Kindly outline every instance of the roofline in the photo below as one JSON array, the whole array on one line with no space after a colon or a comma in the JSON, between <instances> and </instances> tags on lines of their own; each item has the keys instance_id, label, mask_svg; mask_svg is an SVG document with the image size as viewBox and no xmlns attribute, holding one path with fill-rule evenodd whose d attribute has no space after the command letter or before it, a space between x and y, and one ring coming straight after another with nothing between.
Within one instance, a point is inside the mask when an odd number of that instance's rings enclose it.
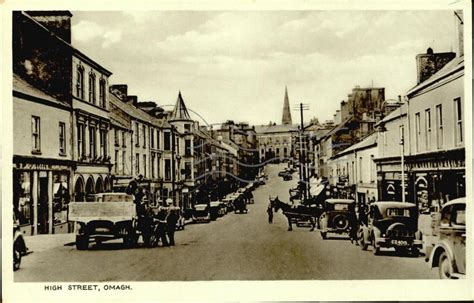
<instances>
[{"instance_id":1,"label":"roofline","mask_svg":"<svg viewBox=\"0 0 474 303\"><path fill-rule=\"evenodd\" d=\"M413 96L414 95L418 92L432 85L437 82L439 82L458 72L459 71L464 69L464 57L462 63L463 64L460 64L452 70L441 77L436 79L431 79L431 77L425 81L419 84L412 88L406 93L407 97ZM456 58L451 59L455 61ZM452 62L451 60L448 64ZM435 76L436 74L432 75Z\"/></svg>"},{"instance_id":2,"label":"roofline","mask_svg":"<svg viewBox=\"0 0 474 303\"><path fill-rule=\"evenodd\" d=\"M30 15L25 11L21 11L22 15L27 18L52 36L53 36L68 47L74 51L72 52L79 54L82 59L83 59L92 65L96 68L101 71L108 76L112 75L112 72L108 70L92 59L77 49L70 43L67 42L53 32L37 21Z\"/></svg>"}]
</instances>

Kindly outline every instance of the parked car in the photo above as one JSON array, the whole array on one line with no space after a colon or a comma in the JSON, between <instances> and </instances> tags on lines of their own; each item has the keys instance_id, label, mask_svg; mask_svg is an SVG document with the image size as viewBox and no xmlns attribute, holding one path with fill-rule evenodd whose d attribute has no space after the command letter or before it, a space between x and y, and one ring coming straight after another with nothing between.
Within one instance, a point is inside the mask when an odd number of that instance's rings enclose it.
<instances>
[{"instance_id":1,"label":"parked car","mask_svg":"<svg viewBox=\"0 0 474 303\"><path fill-rule=\"evenodd\" d=\"M283 177L285 175L289 173L290 172L286 169L283 170L278 173L278 174L279 177Z\"/></svg>"},{"instance_id":2,"label":"parked car","mask_svg":"<svg viewBox=\"0 0 474 303\"><path fill-rule=\"evenodd\" d=\"M284 174L283 176L283 180L286 181L292 180L293 179L292 175L288 173L289 174Z\"/></svg>"},{"instance_id":3,"label":"parked car","mask_svg":"<svg viewBox=\"0 0 474 303\"><path fill-rule=\"evenodd\" d=\"M323 239L326 239L328 233L345 234L351 234L352 231L357 228L357 220L355 210L355 201L351 199L327 199L324 203L324 213L320 216L319 221L320 234Z\"/></svg>"},{"instance_id":4,"label":"parked car","mask_svg":"<svg viewBox=\"0 0 474 303\"><path fill-rule=\"evenodd\" d=\"M375 202L370 205L367 217L366 224L362 224L358 236L360 248L365 251L370 244L372 246L372 250L375 255L379 254L381 248L395 248L396 252L403 255L410 253L414 256L418 256L419 250L423 245L421 231L418 230L418 210L416 205L412 203L387 201L388 202Z\"/></svg>"},{"instance_id":5,"label":"parked car","mask_svg":"<svg viewBox=\"0 0 474 303\"><path fill-rule=\"evenodd\" d=\"M69 205L69 220L75 222L76 242L76 248L80 250L88 249L90 238L99 244L106 240L122 238L125 246L133 246L137 243L139 235L137 233L137 216L136 207L133 201L133 196L125 193L103 193L99 194L91 195L92 202L71 202Z\"/></svg>"},{"instance_id":6,"label":"parked car","mask_svg":"<svg viewBox=\"0 0 474 303\"><path fill-rule=\"evenodd\" d=\"M466 205L465 198L459 198L446 203L442 208L440 214L440 218L435 227L437 235L433 244L426 247L425 260L429 262L430 268L438 267L440 279L456 279L463 278L466 273L466 222L465 211Z\"/></svg>"},{"instance_id":7,"label":"parked car","mask_svg":"<svg viewBox=\"0 0 474 303\"><path fill-rule=\"evenodd\" d=\"M214 201L210 202L210 219L212 220L216 220L219 216L219 214L221 210L220 202L218 201Z\"/></svg>"},{"instance_id":8,"label":"parked car","mask_svg":"<svg viewBox=\"0 0 474 303\"><path fill-rule=\"evenodd\" d=\"M14 214L13 223L13 270L16 271L20 269L21 262L22 256L26 255L28 249L27 248L23 237L23 233L20 229L18 222Z\"/></svg>"},{"instance_id":9,"label":"parked car","mask_svg":"<svg viewBox=\"0 0 474 303\"><path fill-rule=\"evenodd\" d=\"M193 218L193 222L204 222L209 223L211 220L210 209L208 205L206 204L196 204L194 207Z\"/></svg>"}]
</instances>

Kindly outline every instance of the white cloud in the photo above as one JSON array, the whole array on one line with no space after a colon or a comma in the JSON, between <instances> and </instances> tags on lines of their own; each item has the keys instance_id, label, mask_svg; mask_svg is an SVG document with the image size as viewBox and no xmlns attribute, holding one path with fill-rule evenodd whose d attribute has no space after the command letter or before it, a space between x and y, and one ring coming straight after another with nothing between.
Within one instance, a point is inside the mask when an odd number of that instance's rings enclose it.
<instances>
[{"instance_id":1,"label":"white cloud","mask_svg":"<svg viewBox=\"0 0 474 303\"><path fill-rule=\"evenodd\" d=\"M88 42L94 39L99 37L103 34L104 30L104 28L100 25L94 22L86 20L82 20L77 24L72 26L72 28L73 38L78 41L83 42Z\"/></svg>"},{"instance_id":2,"label":"white cloud","mask_svg":"<svg viewBox=\"0 0 474 303\"><path fill-rule=\"evenodd\" d=\"M112 31L107 31L103 34L104 42L102 43L102 47L105 48L106 48L112 44L120 41L122 37L122 31L120 30L110 30Z\"/></svg>"}]
</instances>

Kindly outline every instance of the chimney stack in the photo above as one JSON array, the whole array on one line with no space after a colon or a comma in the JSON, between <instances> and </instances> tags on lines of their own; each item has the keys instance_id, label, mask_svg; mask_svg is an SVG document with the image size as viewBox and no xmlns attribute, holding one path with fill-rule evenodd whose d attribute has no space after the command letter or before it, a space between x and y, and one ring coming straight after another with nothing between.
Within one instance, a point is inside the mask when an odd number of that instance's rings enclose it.
<instances>
[{"instance_id":1,"label":"chimney stack","mask_svg":"<svg viewBox=\"0 0 474 303\"><path fill-rule=\"evenodd\" d=\"M72 15L70 11L59 11L26 11L25 13L44 26L52 32L68 43L71 43L71 19Z\"/></svg>"},{"instance_id":2,"label":"chimney stack","mask_svg":"<svg viewBox=\"0 0 474 303\"><path fill-rule=\"evenodd\" d=\"M112 93L122 100L123 102L127 102L128 90L128 86L125 84L116 84L114 85L110 85L109 89L110 93Z\"/></svg>"},{"instance_id":3,"label":"chimney stack","mask_svg":"<svg viewBox=\"0 0 474 303\"><path fill-rule=\"evenodd\" d=\"M138 97L136 96L127 96L127 103L131 103L133 106L137 107L138 105Z\"/></svg>"},{"instance_id":4,"label":"chimney stack","mask_svg":"<svg viewBox=\"0 0 474 303\"><path fill-rule=\"evenodd\" d=\"M434 53L432 48L428 48L426 54L419 54L416 56L417 68L417 84L425 81L442 68L457 55L452 52Z\"/></svg>"}]
</instances>

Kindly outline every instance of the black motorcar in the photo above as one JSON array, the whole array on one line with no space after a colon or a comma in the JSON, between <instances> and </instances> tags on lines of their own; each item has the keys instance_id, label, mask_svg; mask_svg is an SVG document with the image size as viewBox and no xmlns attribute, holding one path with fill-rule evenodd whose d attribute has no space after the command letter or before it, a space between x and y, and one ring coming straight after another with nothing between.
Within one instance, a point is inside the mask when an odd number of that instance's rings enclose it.
<instances>
[{"instance_id":1,"label":"black motorcar","mask_svg":"<svg viewBox=\"0 0 474 303\"><path fill-rule=\"evenodd\" d=\"M416 205L412 203L388 201L386 202L375 202L370 205L368 213L366 215L366 220L361 220L361 226L358 233L359 244L362 250L366 250L369 245L372 245L372 250L375 255L379 254L381 248L395 248L396 252L404 255L410 253L414 256L418 256L420 247L422 249L422 235L418 228L418 210Z\"/></svg>"},{"instance_id":2,"label":"black motorcar","mask_svg":"<svg viewBox=\"0 0 474 303\"><path fill-rule=\"evenodd\" d=\"M343 234L347 234L352 235L355 231L357 227L357 220L355 210L355 201L351 199L327 199L324 203L324 212L319 219L319 223L320 233L323 239L326 239L328 233Z\"/></svg>"}]
</instances>

